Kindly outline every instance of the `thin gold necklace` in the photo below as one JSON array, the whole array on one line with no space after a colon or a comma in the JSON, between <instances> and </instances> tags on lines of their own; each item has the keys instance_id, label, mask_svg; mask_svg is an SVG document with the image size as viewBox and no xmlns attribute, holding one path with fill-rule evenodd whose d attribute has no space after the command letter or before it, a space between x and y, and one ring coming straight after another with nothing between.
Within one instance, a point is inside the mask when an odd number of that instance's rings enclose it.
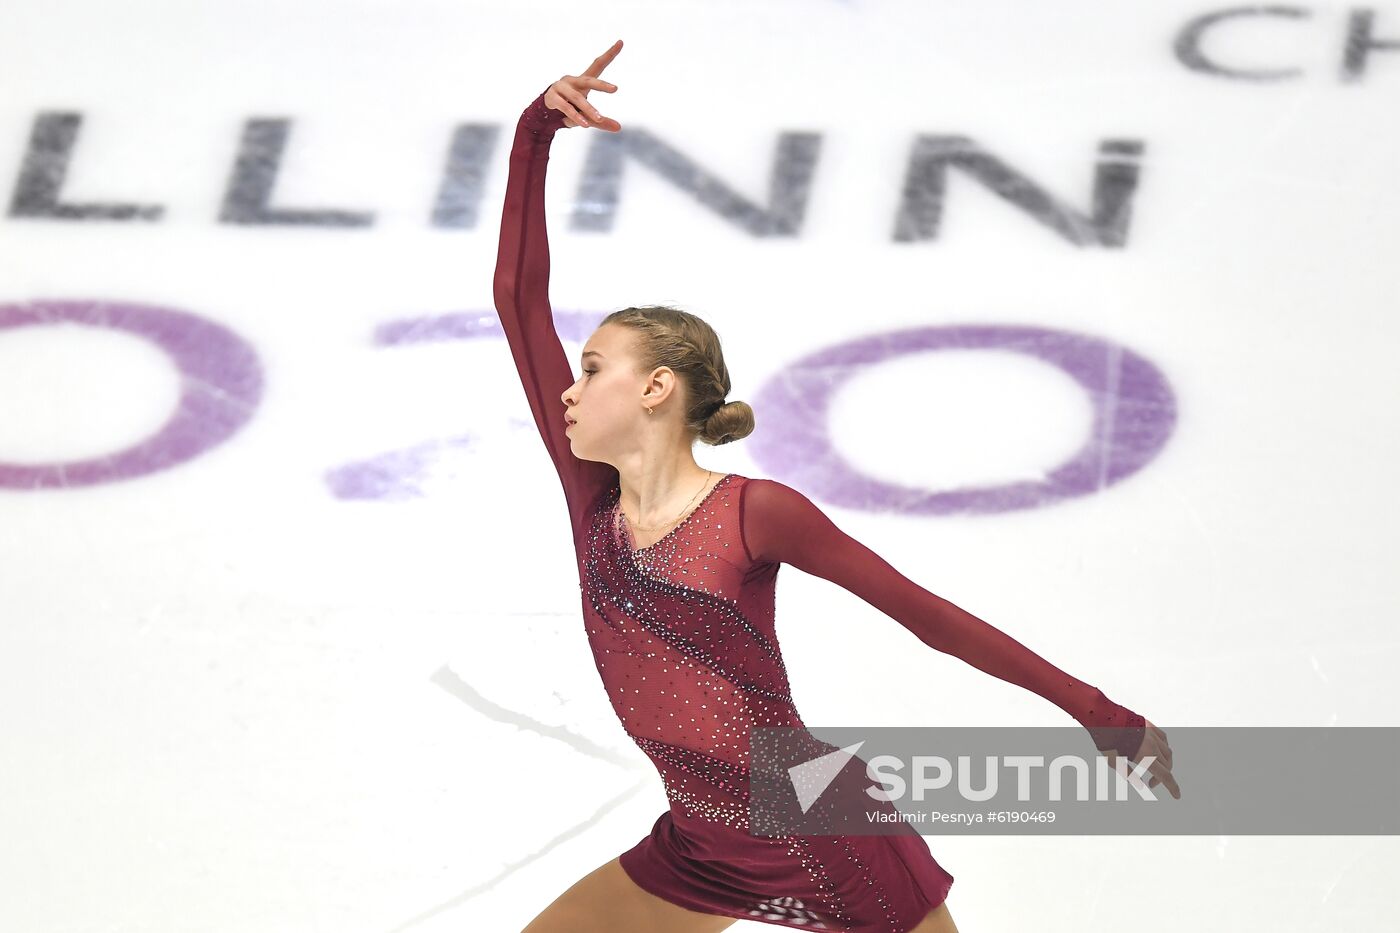
<instances>
[{"instance_id":1,"label":"thin gold necklace","mask_svg":"<svg viewBox=\"0 0 1400 933\"><path fill-rule=\"evenodd\" d=\"M619 511L629 526L635 531L654 531L679 521L685 515L687 510L709 483L710 479L713 475L713 471L707 470L707 478L702 486L677 516L673 519L655 526L645 527L634 524L627 516L619 501Z\"/></svg>"}]
</instances>

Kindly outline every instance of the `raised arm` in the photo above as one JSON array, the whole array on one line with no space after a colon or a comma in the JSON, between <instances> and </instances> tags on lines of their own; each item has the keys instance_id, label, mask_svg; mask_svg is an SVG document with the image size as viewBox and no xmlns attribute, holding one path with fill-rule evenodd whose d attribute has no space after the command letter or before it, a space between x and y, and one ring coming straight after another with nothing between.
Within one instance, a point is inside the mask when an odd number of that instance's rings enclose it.
<instances>
[{"instance_id":1,"label":"raised arm","mask_svg":"<svg viewBox=\"0 0 1400 933\"><path fill-rule=\"evenodd\" d=\"M844 587L899 622L929 646L955 656L989 674L1034 692L1055 704L1088 729L1097 747L1136 760L1144 735L1145 718L1113 702L1096 687L1073 678L998 629L909 580L873 551L839 529L819 508L799 492L777 481L751 478L742 488L741 533L752 560L784 562Z\"/></svg>"},{"instance_id":2,"label":"raised arm","mask_svg":"<svg viewBox=\"0 0 1400 933\"><path fill-rule=\"evenodd\" d=\"M494 282L494 302L538 429L561 480L575 534L581 526L582 515L599 490L614 483L618 472L610 464L584 460L574 456L565 430L565 406L560 396L576 380L554 327L548 291L550 261L545 220L545 182L549 148L556 130L564 123L564 113L546 106L544 92L521 113L512 144Z\"/></svg>"}]
</instances>

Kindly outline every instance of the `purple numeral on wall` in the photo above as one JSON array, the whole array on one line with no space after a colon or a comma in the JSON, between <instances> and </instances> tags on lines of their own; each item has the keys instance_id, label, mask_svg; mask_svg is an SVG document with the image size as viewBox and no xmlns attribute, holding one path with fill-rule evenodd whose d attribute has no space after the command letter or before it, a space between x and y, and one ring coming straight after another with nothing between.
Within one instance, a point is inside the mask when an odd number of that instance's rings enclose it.
<instances>
[{"instance_id":1,"label":"purple numeral on wall","mask_svg":"<svg viewBox=\"0 0 1400 933\"><path fill-rule=\"evenodd\" d=\"M749 439L749 450L765 470L826 503L867 510L932 514L1000 512L1035 507L1100 490L1143 468L1161 450L1176 424L1176 400L1164 375L1146 359L1115 343L1086 335L1033 327L980 325L915 328L867 337L831 347L795 361L769 380L755 397L756 429ZM1093 428L1072 458L1050 470L1045 480L936 491L894 484L859 473L839 452L828 428L830 403L842 384L866 368L911 352L978 348L1018 352L1060 368L1084 388L1093 409ZM919 413L906 410L889 415L893 427L917 422Z\"/></svg>"},{"instance_id":2,"label":"purple numeral on wall","mask_svg":"<svg viewBox=\"0 0 1400 933\"><path fill-rule=\"evenodd\" d=\"M191 313L161 307L100 301L37 301L23 304L0 305L0 329L69 323L116 329L148 340L167 353L181 377L182 389L176 409L156 433L121 450L85 460L25 465L0 462L0 488L74 487L128 479L170 468L193 458L232 436L250 419L262 398L262 369L255 350L233 331ZM105 388L95 379L93 391Z\"/></svg>"}]
</instances>

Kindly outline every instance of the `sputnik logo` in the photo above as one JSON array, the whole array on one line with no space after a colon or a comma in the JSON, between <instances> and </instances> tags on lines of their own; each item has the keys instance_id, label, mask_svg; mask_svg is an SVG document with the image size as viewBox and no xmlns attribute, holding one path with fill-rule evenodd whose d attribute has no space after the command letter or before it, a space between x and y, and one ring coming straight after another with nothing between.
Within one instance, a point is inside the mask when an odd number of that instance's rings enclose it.
<instances>
[{"instance_id":1,"label":"sputnik logo","mask_svg":"<svg viewBox=\"0 0 1400 933\"><path fill-rule=\"evenodd\" d=\"M803 813L805 814L827 788L850 759L855 756L855 752L864 744L863 740L852 745L844 747L787 769Z\"/></svg>"}]
</instances>

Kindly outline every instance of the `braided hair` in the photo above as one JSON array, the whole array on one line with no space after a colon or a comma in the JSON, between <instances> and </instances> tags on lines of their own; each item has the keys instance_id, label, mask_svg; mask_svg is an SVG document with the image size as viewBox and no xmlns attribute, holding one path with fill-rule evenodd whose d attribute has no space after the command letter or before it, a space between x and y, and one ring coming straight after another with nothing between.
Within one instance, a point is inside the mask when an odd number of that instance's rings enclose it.
<instances>
[{"instance_id":1,"label":"braided hair","mask_svg":"<svg viewBox=\"0 0 1400 933\"><path fill-rule=\"evenodd\" d=\"M709 324L691 313L666 306L625 307L608 315L599 326L611 323L628 327L637 332L635 350L642 373L664 365L673 370L685 386L685 422L694 435L707 444L716 446L746 437L753 431L755 424L752 408L744 401L725 401L731 385L718 336Z\"/></svg>"}]
</instances>

